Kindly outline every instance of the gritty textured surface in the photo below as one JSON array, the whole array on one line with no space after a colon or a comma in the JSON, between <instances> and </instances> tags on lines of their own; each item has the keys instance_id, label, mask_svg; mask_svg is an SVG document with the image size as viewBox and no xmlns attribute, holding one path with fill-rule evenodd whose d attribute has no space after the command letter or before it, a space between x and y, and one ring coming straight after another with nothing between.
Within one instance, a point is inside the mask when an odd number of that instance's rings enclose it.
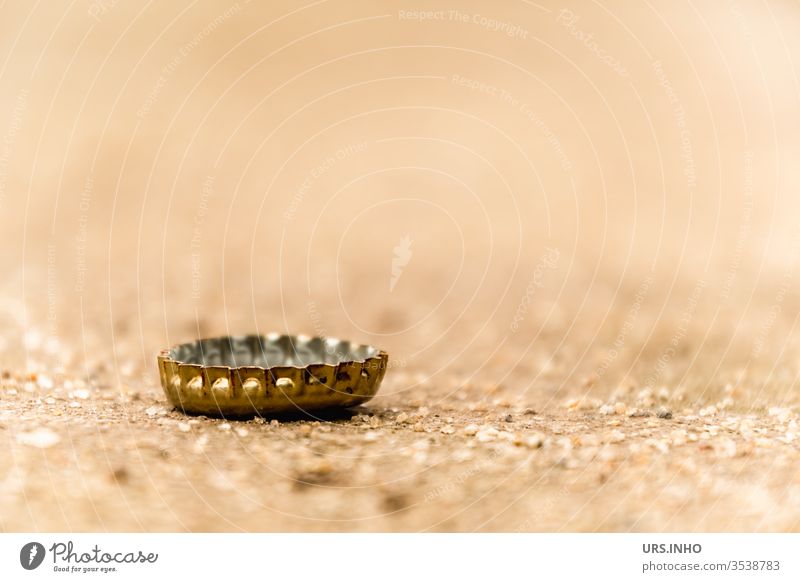
<instances>
[{"instance_id":1,"label":"gritty textured surface","mask_svg":"<svg viewBox=\"0 0 800 582\"><path fill-rule=\"evenodd\" d=\"M799 523L797 491L800 484L800 429L796 407L742 412L736 409L733 389L717 404L697 409L687 405L686 396L663 390L623 390L606 404L594 398L573 398L550 410L538 410L490 390L464 389L445 401L380 398L373 404L347 413L322 418L233 421L188 417L167 407L158 391L88 391L83 383L39 378L4 379L1 461L9 469L1 483L5 508L2 524L5 530L263 531L506 530L525 531L797 530ZM394 385L411 381L397 373Z\"/></svg>"},{"instance_id":2,"label":"gritty textured surface","mask_svg":"<svg viewBox=\"0 0 800 582\"><path fill-rule=\"evenodd\" d=\"M800 294L800 164L800 9L796 2L636 3L460 2L438 20L392 2L92 2L9 2L0 12L0 531L800 531ZM324 417L230 420L186 416L170 409L159 385L156 356L163 348L202 337L270 332L337 337L386 349L391 361L379 395L363 407Z\"/></svg>"}]
</instances>

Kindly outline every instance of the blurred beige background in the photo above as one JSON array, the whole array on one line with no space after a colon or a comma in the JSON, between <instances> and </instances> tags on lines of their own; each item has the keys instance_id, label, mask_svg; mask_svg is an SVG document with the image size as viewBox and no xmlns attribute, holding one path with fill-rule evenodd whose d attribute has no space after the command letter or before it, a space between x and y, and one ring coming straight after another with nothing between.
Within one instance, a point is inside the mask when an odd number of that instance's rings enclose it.
<instances>
[{"instance_id":1,"label":"blurred beige background","mask_svg":"<svg viewBox=\"0 0 800 582\"><path fill-rule=\"evenodd\" d=\"M6 368L5 433L14 444L20 406L32 424L48 423L60 405L77 426L107 414L112 433L120 420L152 422L144 410L164 403L153 364L158 349L200 335L273 331L341 336L382 346L396 362L375 405L379 411L449 406L456 425L493 423L502 404L554 412L557 422L572 422L562 404L572 398L615 402L621 386L679 393L688 417L734 393L736 413L767 419L770 408L788 411L777 431L791 432L797 413L800 140L800 9L796 2L417 2L212 2L138 3L124 0L5 4L0 7L0 169L2 367ZM250 509L227 516L227 527L189 505L198 521L159 519L133 510L129 520L94 511L47 523L9 515L4 528L279 529L519 529L531 529L732 528L795 529L797 516L766 518L784 495L800 495L800 479L768 453L761 468L790 489L771 491L749 520L726 517L737 492L720 493L719 514L697 516L680 504L661 510L674 521L631 520L637 496L615 513L598 507L596 515L555 511L534 526L494 507L537 489L497 467L509 499L487 501L479 479L457 499L427 511L356 522L334 492L337 525L320 526L315 515L249 522ZM16 471L7 492L48 508L52 493L26 491L31 469L14 453L5 460ZM86 453L70 465L74 479L126 463ZM90 409L69 406L75 385L109 397ZM445 483L460 472L445 444L438 466ZM427 485L408 483L402 499L442 486L435 476ZM396 495L364 476L363 495ZM151 488L163 495L174 483L151 476ZM87 486L81 500L113 494ZM414 471L398 461L393 470L407 478ZM525 439L534 426L515 428ZM193 488L209 479L195 474Z\"/></svg>"}]
</instances>

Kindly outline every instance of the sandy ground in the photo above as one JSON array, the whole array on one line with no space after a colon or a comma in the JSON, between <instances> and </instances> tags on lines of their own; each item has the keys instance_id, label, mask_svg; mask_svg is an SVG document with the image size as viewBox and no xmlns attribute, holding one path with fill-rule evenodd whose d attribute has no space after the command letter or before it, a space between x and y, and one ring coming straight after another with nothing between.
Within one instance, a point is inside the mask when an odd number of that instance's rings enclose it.
<instances>
[{"instance_id":1,"label":"sandy ground","mask_svg":"<svg viewBox=\"0 0 800 582\"><path fill-rule=\"evenodd\" d=\"M395 3L199 3L149 7L127 2L83 4L7 2L0 8L0 268L0 531L800 531L800 334L797 330L800 186L800 9L795 2L624 5L466 3L431 5L432 15L401 11ZM271 331L341 337L386 348L392 361L378 397L363 407L314 417L232 420L185 416L169 407L159 385L155 358L160 349L196 337Z\"/></svg>"}]
</instances>

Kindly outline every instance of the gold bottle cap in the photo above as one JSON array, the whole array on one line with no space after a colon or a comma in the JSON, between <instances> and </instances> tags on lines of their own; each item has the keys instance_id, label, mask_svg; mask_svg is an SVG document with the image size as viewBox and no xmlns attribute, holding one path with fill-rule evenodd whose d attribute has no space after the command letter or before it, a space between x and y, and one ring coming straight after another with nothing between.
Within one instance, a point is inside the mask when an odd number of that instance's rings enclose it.
<instances>
[{"instance_id":1,"label":"gold bottle cap","mask_svg":"<svg viewBox=\"0 0 800 582\"><path fill-rule=\"evenodd\" d=\"M178 345L159 354L158 363L162 386L168 399L177 408L187 413L221 416L244 416L350 407L366 402L376 394L387 368L388 354L376 348L331 338L270 334L211 338Z\"/></svg>"}]
</instances>

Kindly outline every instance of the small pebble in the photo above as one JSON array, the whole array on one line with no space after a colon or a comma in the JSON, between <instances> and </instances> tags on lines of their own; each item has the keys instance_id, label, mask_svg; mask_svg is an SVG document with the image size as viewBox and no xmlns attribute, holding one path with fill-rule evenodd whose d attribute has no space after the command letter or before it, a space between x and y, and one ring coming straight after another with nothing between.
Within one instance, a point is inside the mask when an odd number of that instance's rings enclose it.
<instances>
[{"instance_id":1,"label":"small pebble","mask_svg":"<svg viewBox=\"0 0 800 582\"><path fill-rule=\"evenodd\" d=\"M657 412L657 417L661 419L672 419L673 415L672 411L668 408L664 407L659 407L658 411Z\"/></svg>"},{"instance_id":2,"label":"small pebble","mask_svg":"<svg viewBox=\"0 0 800 582\"><path fill-rule=\"evenodd\" d=\"M772 407L768 409L768 414L773 417L777 418L779 422L787 422L791 416L791 412L789 409L780 407Z\"/></svg>"},{"instance_id":3,"label":"small pebble","mask_svg":"<svg viewBox=\"0 0 800 582\"><path fill-rule=\"evenodd\" d=\"M624 433L623 432L618 430L615 430L611 433L609 441L612 443L618 443L624 441L626 437Z\"/></svg>"},{"instance_id":4,"label":"small pebble","mask_svg":"<svg viewBox=\"0 0 800 582\"><path fill-rule=\"evenodd\" d=\"M204 434L199 437L195 442L193 447L193 451L197 454L203 453L208 442L208 436Z\"/></svg>"},{"instance_id":5,"label":"small pebble","mask_svg":"<svg viewBox=\"0 0 800 582\"><path fill-rule=\"evenodd\" d=\"M480 430L478 426L474 424L469 424L471 425L466 426L463 431L466 436L475 436L478 432Z\"/></svg>"},{"instance_id":6,"label":"small pebble","mask_svg":"<svg viewBox=\"0 0 800 582\"><path fill-rule=\"evenodd\" d=\"M544 435L540 433L534 433L526 438L524 441L525 445L531 448L535 448L537 449L542 447L544 443L545 439Z\"/></svg>"},{"instance_id":7,"label":"small pebble","mask_svg":"<svg viewBox=\"0 0 800 582\"><path fill-rule=\"evenodd\" d=\"M713 448L718 457L731 458L736 456L737 452L737 447L735 442L729 438L722 438L714 441Z\"/></svg>"},{"instance_id":8,"label":"small pebble","mask_svg":"<svg viewBox=\"0 0 800 582\"><path fill-rule=\"evenodd\" d=\"M39 428L32 431L19 433L17 436L17 441L25 445L40 449L44 449L52 447L60 441L60 436L49 428Z\"/></svg>"},{"instance_id":9,"label":"small pebble","mask_svg":"<svg viewBox=\"0 0 800 582\"><path fill-rule=\"evenodd\" d=\"M118 484L122 484L126 483L129 479L129 474L128 470L124 467L118 467L111 472L110 477L112 480Z\"/></svg>"},{"instance_id":10,"label":"small pebble","mask_svg":"<svg viewBox=\"0 0 800 582\"><path fill-rule=\"evenodd\" d=\"M476 438L481 442L488 442L496 439L499 433L500 432L496 429L490 427L481 430L476 434Z\"/></svg>"},{"instance_id":11,"label":"small pebble","mask_svg":"<svg viewBox=\"0 0 800 582\"><path fill-rule=\"evenodd\" d=\"M499 431L497 435L497 438L513 443L516 439L517 438L515 434L507 431Z\"/></svg>"},{"instance_id":12,"label":"small pebble","mask_svg":"<svg viewBox=\"0 0 800 582\"><path fill-rule=\"evenodd\" d=\"M629 409L628 416L632 418L642 418L649 417L653 414L650 411L642 409L637 408Z\"/></svg>"},{"instance_id":13,"label":"small pebble","mask_svg":"<svg viewBox=\"0 0 800 582\"><path fill-rule=\"evenodd\" d=\"M684 445L687 441L687 431L683 429L676 429L671 432L670 435L673 445Z\"/></svg>"}]
</instances>

